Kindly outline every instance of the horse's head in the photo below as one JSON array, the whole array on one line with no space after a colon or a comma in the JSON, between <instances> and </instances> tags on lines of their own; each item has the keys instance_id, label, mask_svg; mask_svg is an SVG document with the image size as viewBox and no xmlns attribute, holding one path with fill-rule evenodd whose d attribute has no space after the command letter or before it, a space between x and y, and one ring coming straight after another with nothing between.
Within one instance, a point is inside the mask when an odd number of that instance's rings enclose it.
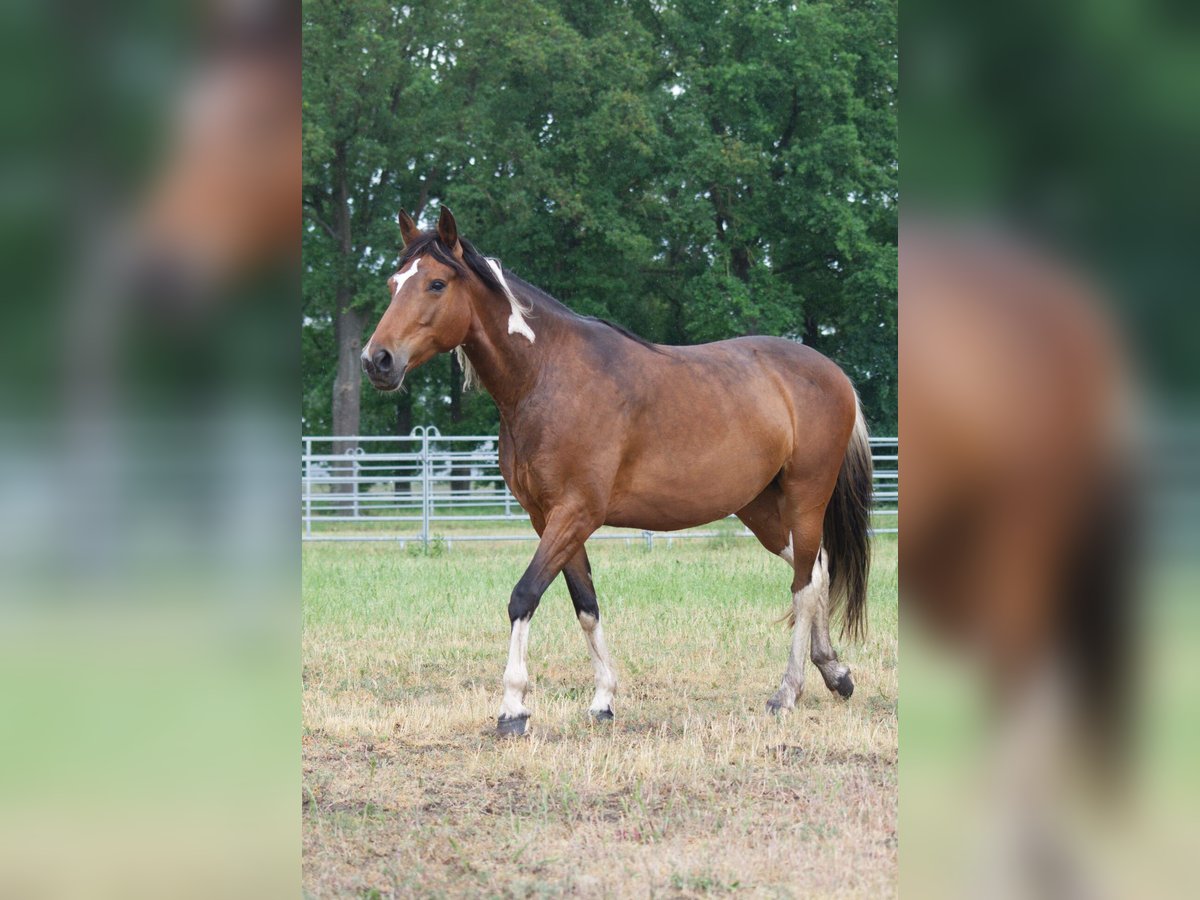
<instances>
[{"instance_id":1,"label":"horse's head","mask_svg":"<svg viewBox=\"0 0 1200 900\"><path fill-rule=\"evenodd\" d=\"M298 37L289 44L283 36L277 46L228 49L207 62L191 82L182 101L171 153L153 183L138 217L133 277L139 290L168 302L185 303L205 298L294 256L300 215L300 157L297 151L301 129L298 81Z\"/></svg>"},{"instance_id":2,"label":"horse's head","mask_svg":"<svg viewBox=\"0 0 1200 900\"><path fill-rule=\"evenodd\" d=\"M381 390L395 390L400 387L407 372L419 366L438 353L453 350L466 340L473 316L471 300L473 273L464 261L464 248L458 237L455 220L447 208L442 207L436 231L424 235L408 214L402 211L398 217L405 248L399 269L387 282L392 299L361 354L363 369L375 387Z\"/></svg>"}]
</instances>

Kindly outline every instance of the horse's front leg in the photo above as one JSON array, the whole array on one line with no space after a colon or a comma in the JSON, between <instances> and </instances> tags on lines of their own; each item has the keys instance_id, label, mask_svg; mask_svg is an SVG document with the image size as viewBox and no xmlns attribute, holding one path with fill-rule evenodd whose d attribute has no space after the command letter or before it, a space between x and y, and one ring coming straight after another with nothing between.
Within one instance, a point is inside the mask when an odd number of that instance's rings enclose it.
<instances>
[{"instance_id":1,"label":"horse's front leg","mask_svg":"<svg viewBox=\"0 0 1200 900\"><path fill-rule=\"evenodd\" d=\"M594 528L586 516L578 510L563 508L554 511L547 517L538 548L531 562L512 593L508 607L511 626L509 656L503 679L504 694L499 713L497 729L501 735L519 735L524 733L530 713L524 703L528 682L526 659L530 622L544 592L570 559L582 549L585 540Z\"/></svg>"},{"instance_id":2,"label":"horse's front leg","mask_svg":"<svg viewBox=\"0 0 1200 900\"><path fill-rule=\"evenodd\" d=\"M566 565L563 572L578 619L586 639L593 664L595 679L595 691L589 712L596 721L609 721L613 719L612 700L617 684L616 674L606 645L600 620L600 614L586 551L582 548Z\"/></svg>"}]
</instances>

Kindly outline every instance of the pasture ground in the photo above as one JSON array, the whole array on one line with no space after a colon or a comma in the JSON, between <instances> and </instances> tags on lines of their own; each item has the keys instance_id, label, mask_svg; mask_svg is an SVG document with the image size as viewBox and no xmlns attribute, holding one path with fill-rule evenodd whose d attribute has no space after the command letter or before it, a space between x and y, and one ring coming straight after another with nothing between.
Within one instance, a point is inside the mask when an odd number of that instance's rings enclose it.
<instances>
[{"instance_id":1,"label":"pasture ground","mask_svg":"<svg viewBox=\"0 0 1200 900\"><path fill-rule=\"evenodd\" d=\"M508 642L507 599L534 545L455 545L451 551L358 544L308 545L304 547L303 752L304 889L312 897L471 896L692 896L731 893L776 897L893 895L897 870L897 666L896 541L883 535L875 540L867 640L861 646L834 639L854 673L856 692L847 703L826 690L814 666L808 665L806 691L791 714L775 720L763 711L785 665L790 634L776 621L788 604L789 569L748 538L657 542L653 550L612 541L588 545L606 633L621 678L611 725L593 725L585 712L593 689L590 660L561 578L549 589L533 622L529 649L531 736L503 741L492 734Z\"/></svg>"}]
</instances>

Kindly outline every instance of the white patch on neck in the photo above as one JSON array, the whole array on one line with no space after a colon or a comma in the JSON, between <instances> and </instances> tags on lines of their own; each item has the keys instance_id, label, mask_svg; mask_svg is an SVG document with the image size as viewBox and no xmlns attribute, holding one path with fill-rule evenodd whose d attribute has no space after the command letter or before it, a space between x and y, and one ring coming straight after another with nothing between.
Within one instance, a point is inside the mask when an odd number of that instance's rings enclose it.
<instances>
[{"instance_id":1,"label":"white patch on neck","mask_svg":"<svg viewBox=\"0 0 1200 900\"><path fill-rule=\"evenodd\" d=\"M535 335L523 316L529 311L528 307L523 308L509 287L503 273L500 263L495 258L485 258L500 284L504 293L510 304L511 312L508 322L508 334L518 333L527 338L532 344L535 340Z\"/></svg>"},{"instance_id":2,"label":"white patch on neck","mask_svg":"<svg viewBox=\"0 0 1200 900\"><path fill-rule=\"evenodd\" d=\"M419 266L420 258L416 258L407 269L394 275L395 281L395 287L393 293L393 300L396 298L406 282L417 272Z\"/></svg>"}]
</instances>

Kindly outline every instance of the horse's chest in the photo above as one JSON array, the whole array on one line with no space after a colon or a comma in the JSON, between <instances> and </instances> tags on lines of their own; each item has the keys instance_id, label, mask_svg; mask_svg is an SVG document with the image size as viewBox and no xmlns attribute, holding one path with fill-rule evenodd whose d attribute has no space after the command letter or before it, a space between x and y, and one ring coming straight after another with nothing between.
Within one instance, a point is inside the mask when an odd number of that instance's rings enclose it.
<instances>
[{"instance_id":1,"label":"horse's chest","mask_svg":"<svg viewBox=\"0 0 1200 900\"><path fill-rule=\"evenodd\" d=\"M499 451L499 464L502 475L512 494L525 509L530 509L537 495L538 479L526 456L519 454L511 434L505 427L501 429Z\"/></svg>"},{"instance_id":2,"label":"horse's chest","mask_svg":"<svg viewBox=\"0 0 1200 900\"><path fill-rule=\"evenodd\" d=\"M508 472L504 473L507 482L513 494L526 508L534 496L536 482L528 466L520 464L514 460L510 463Z\"/></svg>"}]
</instances>

